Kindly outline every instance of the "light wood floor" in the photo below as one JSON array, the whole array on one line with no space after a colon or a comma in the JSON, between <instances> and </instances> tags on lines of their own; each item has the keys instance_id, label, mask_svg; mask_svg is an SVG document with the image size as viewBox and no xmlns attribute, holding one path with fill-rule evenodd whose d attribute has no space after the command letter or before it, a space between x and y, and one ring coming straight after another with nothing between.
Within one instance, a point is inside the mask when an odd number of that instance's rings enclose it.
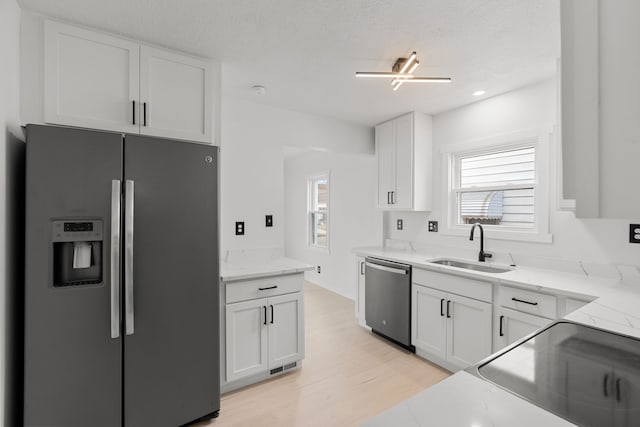
<instances>
[{"instance_id":1,"label":"light wood floor","mask_svg":"<svg viewBox=\"0 0 640 427\"><path fill-rule=\"evenodd\" d=\"M355 318L353 301L307 282L305 288L306 356L299 370L222 396L220 417L208 423L200 423L197 427L248 426L355 426L447 377L450 373L372 334L358 325Z\"/></svg>"}]
</instances>

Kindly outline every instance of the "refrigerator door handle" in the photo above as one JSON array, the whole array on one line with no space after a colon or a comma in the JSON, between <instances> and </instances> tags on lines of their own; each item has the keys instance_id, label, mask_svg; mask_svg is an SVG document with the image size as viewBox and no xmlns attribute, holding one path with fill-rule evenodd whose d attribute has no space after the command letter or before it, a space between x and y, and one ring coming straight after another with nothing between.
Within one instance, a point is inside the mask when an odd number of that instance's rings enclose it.
<instances>
[{"instance_id":1,"label":"refrigerator door handle","mask_svg":"<svg viewBox=\"0 0 640 427\"><path fill-rule=\"evenodd\" d=\"M134 215L134 181L130 180L126 180L125 187L125 215L124 219L125 223L125 327L126 335L130 335L134 334L134 294L133 289L134 285L133 266Z\"/></svg>"},{"instance_id":2,"label":"refrigerator door handle","mask_svg":"<svg viewBox=\"0 0 640 427\"><path fill-rule=\"evenodd\" d=\"M111 249L110 270L111 288L110 293L111 315L111 338L119 338L120 332L120 217L121 195L121 180L112 180L111 207Z\"/></svg>"}]
</instances>

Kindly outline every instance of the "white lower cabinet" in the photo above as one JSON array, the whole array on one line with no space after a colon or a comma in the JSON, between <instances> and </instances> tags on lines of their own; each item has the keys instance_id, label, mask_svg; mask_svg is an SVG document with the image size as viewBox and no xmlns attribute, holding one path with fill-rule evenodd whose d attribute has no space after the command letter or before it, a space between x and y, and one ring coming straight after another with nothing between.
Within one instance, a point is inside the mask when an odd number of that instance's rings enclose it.
<instances>
[{"instance_id":1,"label":"white lower cabinet","mask_svg":"<svg viewBox=\"0 0 640 427\"><path fill-rule=\"evenodd\" d=\"M412 288L412 342L418 351L427 357L434 356L441 360L435 360L453 369L463 369L489 355L492 349L491 322L492 305L489 303L446 292L413 283Z\"/></svg>"},{"instance_id":2,"label":"white lower cabinet","mask_svg":"<svg viewBox=\"0 0 640 427\"><path fill-rule=\"evenodd\" d=\"M268 325L268 365L269 369L281 367L301 359L304 357L304 322L303 299L302 293L296 293L294 294L286 295L269 298L267 301L270 312L270 319Z\"/></svg>"},{"instance_id":3,"label":"white lower cabinet","mask_svg":"<svg viewBox=\"0 0 640 427\"><path fill-rule=\"evenodd\" d=\"M547 325L557 318L558 296L514 287L506 285L500 285L498 289L499 294L496 303L496 326L494 330L494 350L496 351L514 342Z\"/></svg>"},{"instance_id":4,"label":"white lower cabinet","mask_svg":"<svg viewBox=\"0 0 640 427\"><path fill-rule=\"evenodd\" d=\"M226 368L227 382L265 371L268 367L267 353L268 349L268 330L265 322L267 299L261 299L226 305Z\"/></svg>"},{"instance_id":5,"label":"white lower cabinet","mask_svg":"<svg viewBox=\"0 0 640 427\"><path fill-rule=\"evenodd\" d=\"M304 322L303 297L301 292L296 293L229 304L226 307L226 378L229 382L274 369L281 368L304 357Z\"/></svg>"},{"instance_id":6,"label":"white lower cabinet","mask_svg":"<svg viewBox=\"0 0 640 427\"><path fill-rule=\"evenodd\" d=\"M495 337L496 349L499 349L511 344L537 330L549 324L552 320L538 316L533 315L502 307L497 308L498 319L497 336Z\"/></svg>"},{"instance_id":7,"label":"white lower cabinet","mask_svg":"<svg viewBox=\"0 0 640 427\"><path fill-rule=\"evenodd\" d=\"M263 380L287 370L299 367L305 354L305 338L303 282L304 278L302 273L225 282L220 288L221 314L221 389L223 393Z\"/></svg>"}]
</instances>

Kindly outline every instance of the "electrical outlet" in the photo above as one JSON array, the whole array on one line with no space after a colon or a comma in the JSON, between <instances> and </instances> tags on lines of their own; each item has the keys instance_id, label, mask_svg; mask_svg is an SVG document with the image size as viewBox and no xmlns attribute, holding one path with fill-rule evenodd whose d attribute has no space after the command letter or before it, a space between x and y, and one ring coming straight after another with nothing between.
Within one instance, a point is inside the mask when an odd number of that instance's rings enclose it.
<instances>
[{"instance_id":1,"label":"electrical outlet","mask_svg":"<svg viewBox=\"0 0 640 427\"><path fill-rule=\"evenodd\" d=\"M438 221L428 221L428 231L431 232L438 232Z\"/></svg>"},{"instance_id":2,"label":"electrical outlet","mask_svg":"<svg viewBox=\"0 0 640 427\"><path fill-rule=\"evenodd\" d=\"M320 274L321 274L321 266L318 265L317 268L317 273Z\"/></svg>"},{"instance_id":3,"label":"electrical outlet","mask_svg":"<svg viewBox=\"0 0 640 427\"><path fill-rule=\"evenodd\" d=\"M242 222L236 222L235 225L235 235L244 235L245 233L245 224L242 220Z\"/></svg>"},{"instance_id":4,"label":"electrical outlet","mask_svg":"<svg viewBox=\"0 0 640 427\"><path fill-rule=\"evenodd\" d=\"M640 224L630 224L629 227L629 243L640 243Z\"/></svg>"},{"instance_id":5,"label":"electrical outlet","mask_svg":"<svg viewBox=\"0 0 640 427\"><path fill-rule=\"evenodd\" d=\"M397 230L403 230L403 219L397 219Z\"/></svg>"},{"instance_id":6,"label":"electrical outlet","mask_svg":"<svg viewBox=\"0 0 640 427\"><path fill-rule=\"evenodd\" d=\"M273 216L271 215L266 215L265 218L265 227L273 227Z\"/></svg>"}]
</instances>

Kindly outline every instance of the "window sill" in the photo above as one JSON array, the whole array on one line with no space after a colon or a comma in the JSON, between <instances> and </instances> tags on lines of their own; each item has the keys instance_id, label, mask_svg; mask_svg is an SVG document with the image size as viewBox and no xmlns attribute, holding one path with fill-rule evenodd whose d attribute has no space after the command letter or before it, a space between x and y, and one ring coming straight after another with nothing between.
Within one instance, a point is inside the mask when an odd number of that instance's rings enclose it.
<instances>
[{"instance_id":1,"label":"window sill","mask_svg":"<svg viewBox=\"0 0 640 427\"><path fill-rule=\"evenodd\" d=\"M541 233L534 231L506 230L497 230L483 225L486 239L508 240L515 241L541 243L552 243L553 239L553 235L549 233ZM468 238L471 226L467 227L448 227L442 230L442 235L455 236L464 236Z\"/></svg>"}]
</instances>

